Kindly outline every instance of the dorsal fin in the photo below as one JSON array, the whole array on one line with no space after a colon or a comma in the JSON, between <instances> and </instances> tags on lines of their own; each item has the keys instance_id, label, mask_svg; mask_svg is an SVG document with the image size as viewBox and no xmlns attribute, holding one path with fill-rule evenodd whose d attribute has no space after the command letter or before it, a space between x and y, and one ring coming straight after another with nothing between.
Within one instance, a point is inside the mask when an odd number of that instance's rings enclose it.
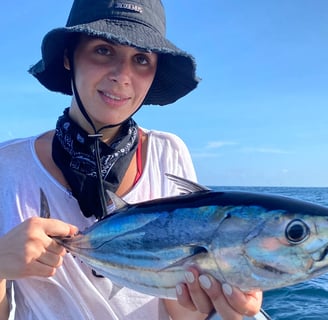
<instances>
[{"instance_id":1,"label":"dorsal fin","mask_svg":"<svg viewBox=\"0 0 328 320\"><path fill-rule=\"evenodd\" d=\"M40 189L40 216L41 218L45 218L49 219L50 217L50 211L48 201L46 196L41 187Z\"/></svg>"},{"instance_id":2,"label":"dorsal fin","mask_svg":"<svg viewBox=\"0 0 328 320\"><path fill-rule=\"evenodd\" d=\"M181 190L183 194L191 193L195 192L208 191L212 190L208 188L195 182L189 180L172 174L167 173L165 174L168 178L168 179L175 183L179 189L180 190Z\"/></svg>"},{"instance_id":3,"label":"dorsal fin","mask_svg":"<svg viewBox=\"0 0 328 320\"><path fill-rule=\"evenodd\" d=\"M125 208L129 206L130 205L121 198L111 191L110 190L106 190L106 192L109 197L114 205L116 210Z\"/></svg>"}]
</instances>

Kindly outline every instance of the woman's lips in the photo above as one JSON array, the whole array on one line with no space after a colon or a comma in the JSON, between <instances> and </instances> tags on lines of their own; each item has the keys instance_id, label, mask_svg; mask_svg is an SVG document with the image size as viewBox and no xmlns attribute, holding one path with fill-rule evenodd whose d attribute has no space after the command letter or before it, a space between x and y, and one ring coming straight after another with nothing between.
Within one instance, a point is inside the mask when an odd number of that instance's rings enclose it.
<instances>
[{"instance_id":1,"label":"woman's lips","mask_svg":"<svg viewBox=\"0 0 328 320\"><path fill-rule=\"evenodd\" d=\"M130 98L128 97L116 94L103 91L99 91L102 98L107 104L118 106L125 104Z\"/></svg>"}]
</instances>

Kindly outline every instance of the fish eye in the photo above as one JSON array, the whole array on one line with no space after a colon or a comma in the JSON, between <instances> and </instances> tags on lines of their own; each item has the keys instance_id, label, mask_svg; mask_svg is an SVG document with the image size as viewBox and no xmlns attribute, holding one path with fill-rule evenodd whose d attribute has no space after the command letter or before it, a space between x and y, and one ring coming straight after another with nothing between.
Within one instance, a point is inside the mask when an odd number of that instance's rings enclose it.
<instances>
[{"instance_id":1,"label":"fish eye","mask_svg":"<svg viewBox=\"0 0 328 320\"><path fill-rule=\"evenodd\" d=\"M288 241L292 244L297 244L301 243L306 240L309 236L310 234L310 230L308 226L303 221L299 219L294 219L296 220L293 220L288 224L286 228L285 235Z\"/></svg>"}]
</instances>

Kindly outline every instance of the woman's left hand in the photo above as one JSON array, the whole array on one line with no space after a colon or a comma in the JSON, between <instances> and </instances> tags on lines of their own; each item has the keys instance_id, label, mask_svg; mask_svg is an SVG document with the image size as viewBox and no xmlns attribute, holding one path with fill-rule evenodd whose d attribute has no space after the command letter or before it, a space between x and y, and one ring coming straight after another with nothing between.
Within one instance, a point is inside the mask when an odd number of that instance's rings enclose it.
<instances>
[{"instance_id":1,"label":"woman's left hand","mask_svg":"<svg viewBox=\"0 0 328 320\"><path fill-rule=\"evenodd\" d=\"M253 316L259 312L262 304L262 292L258 291L254 291L246 293L242 292L236 288L232 288L229 284L222 284L209 275L199 275L198 271L193 268L189 268L186 272L186 283L179 284L177 287L177 294L178 302L184 307L190 310L198 311L204 314L210 314L215 309L222 319L231 320L241 320L245 316Z\"/></svg>"}]
</instances>

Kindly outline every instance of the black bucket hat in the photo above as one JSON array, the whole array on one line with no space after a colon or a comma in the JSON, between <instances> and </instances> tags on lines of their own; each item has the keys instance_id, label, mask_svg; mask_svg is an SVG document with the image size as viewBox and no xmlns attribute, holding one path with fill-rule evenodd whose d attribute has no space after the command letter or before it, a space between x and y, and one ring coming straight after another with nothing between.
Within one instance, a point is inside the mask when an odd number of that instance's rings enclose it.
<instances>
[{"instance_id":1,"label":"black bucket hat","mask_svg":"<svg viewBox=\"0 0 328 320\"><path fill-rule=\"evenodd\" d=\"M194 89L199 81L195 74L196 65L193 57L178 48L165 38L166 25L164 8L160 0L75 0L65 27L55 29L46 34L42 43L42 60L30 68L29 72L39 80L41 84L50 90L72 95L71 80L71 72L64 68L64 53L73 35L79 33L98 37L124 45L127 45L159 54L157 71L152 85L145 99L143 104L166 105L174 102Z\"/></svg>"}]
</instances>

